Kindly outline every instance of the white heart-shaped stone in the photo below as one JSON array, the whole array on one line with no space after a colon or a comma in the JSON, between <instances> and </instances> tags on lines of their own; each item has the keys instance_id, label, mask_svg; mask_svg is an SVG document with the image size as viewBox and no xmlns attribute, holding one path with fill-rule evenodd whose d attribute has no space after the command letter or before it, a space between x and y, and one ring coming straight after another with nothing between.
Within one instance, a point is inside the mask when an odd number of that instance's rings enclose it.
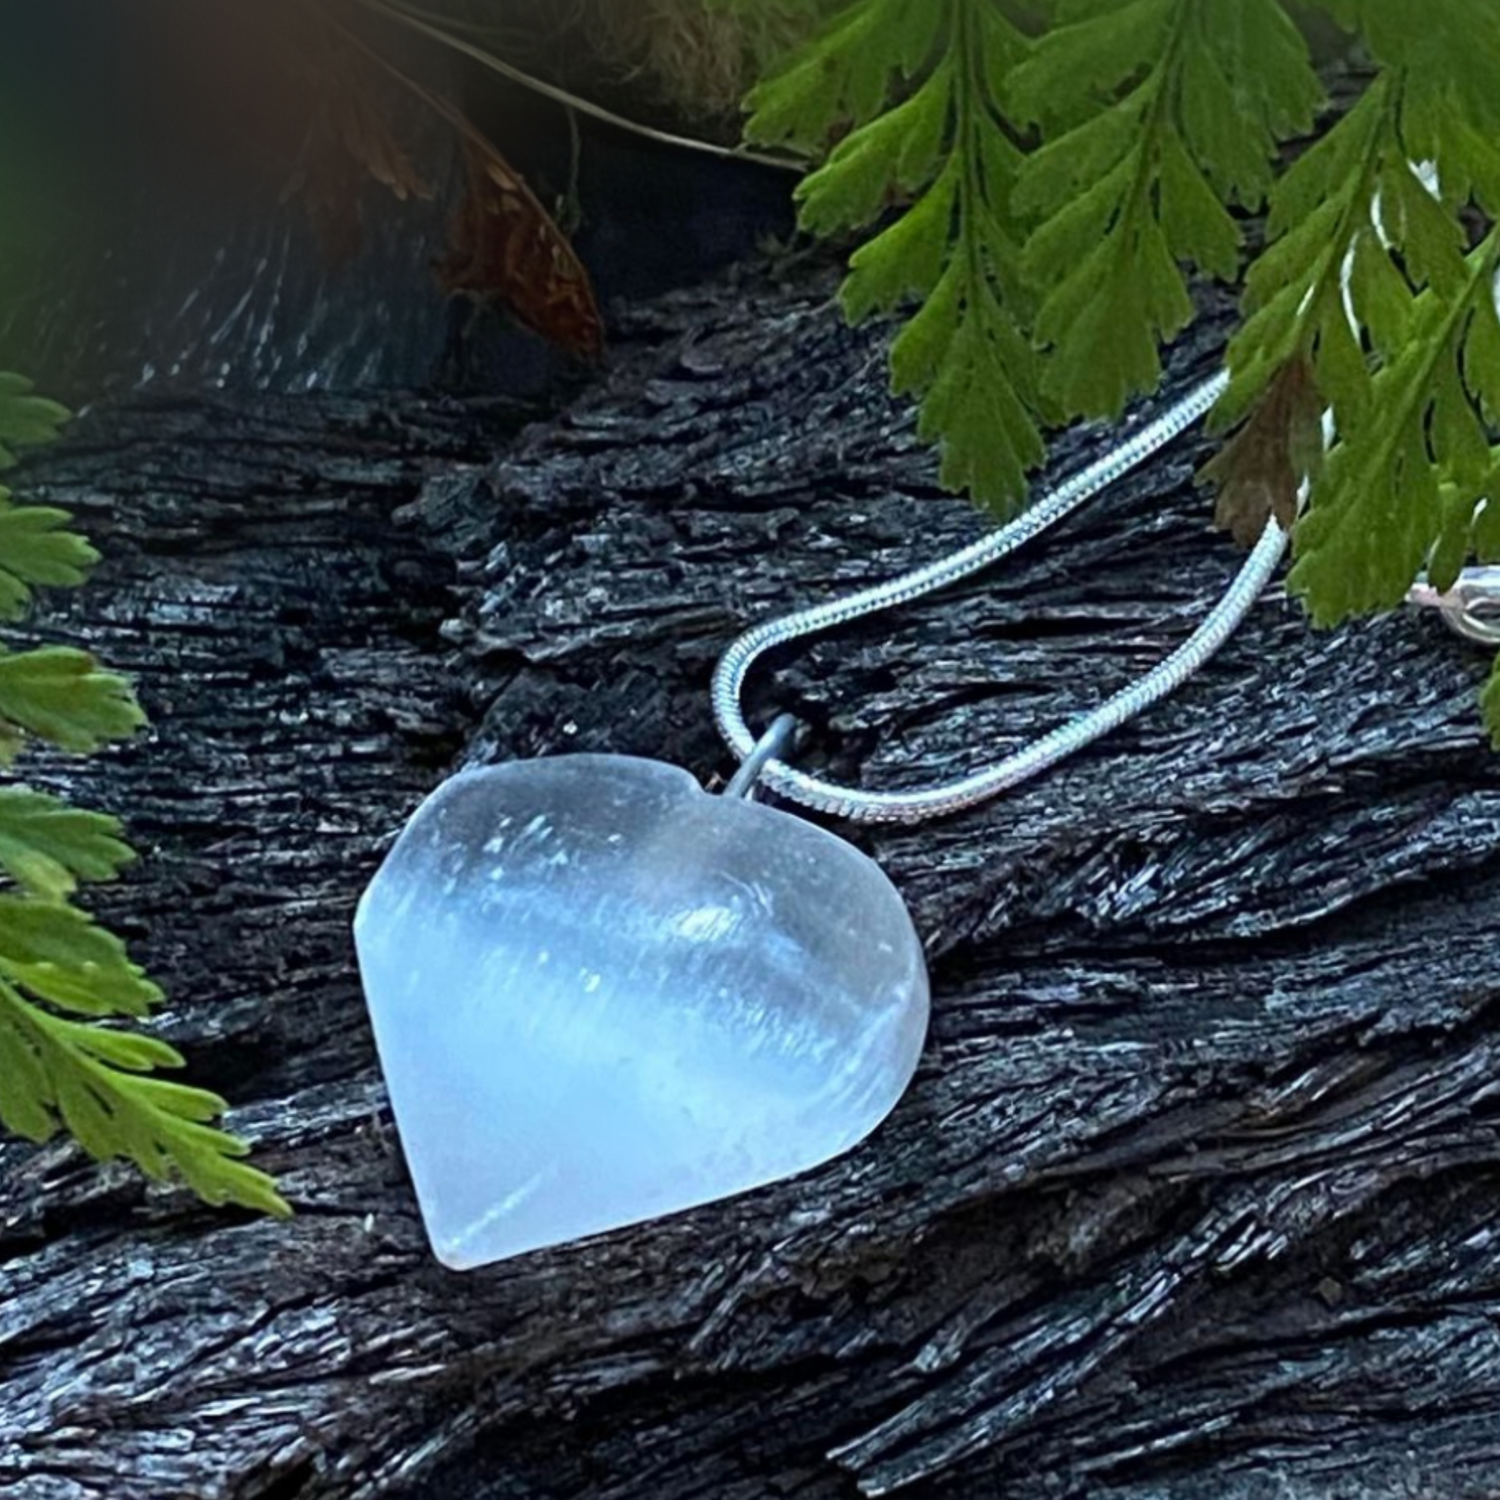
<instances>
[{"instance_id":1,"label":"white heart-shaped stone","mask_svg":"<svg viewBox=\"0 0 1500 1500\"><path fill-rule=\"evenodd\" d=\"M858 1144L889 1114L911 1081L925 1040L930 1002L923 951L903 902L881 869L854 848L818 827L759 803L707 795L685 771L655 761L582 755L467 772L442 787L415 815L363 899L355 926L361 971L396 1118L434 1250L449 1267L469 1268L704 1204L813 1169Z\"/></svg>"}]
</instances>

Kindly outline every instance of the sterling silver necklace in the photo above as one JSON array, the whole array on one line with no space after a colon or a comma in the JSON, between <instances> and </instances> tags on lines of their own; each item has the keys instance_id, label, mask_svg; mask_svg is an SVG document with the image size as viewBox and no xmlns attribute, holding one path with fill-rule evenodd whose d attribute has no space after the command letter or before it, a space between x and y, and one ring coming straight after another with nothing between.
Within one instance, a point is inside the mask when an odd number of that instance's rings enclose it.
<instances>
[{"instance_id":1,"label":"sterling silver necklace","mask_svg":"<svg viewBox=\"0 0 1500 1500\"><path fill-rule=\"evenodd\" d=\"M825 814L867 823L918 823L973 808L1060 763L1176 691L1228 642L1267 586L1286 552L1287 534L1273 521L1228 592L1186 643L1148 675L1093 710L987 770L951 784L914 792L872 793L819 780L772 757L760 769L760 780L776 796ZM1145 462L1205 417L1226 392L1228 377L1219 376L1205 382L1135 436L1042 497L1018 519L960 551L885 584L753 628L731 646L720 663L713 684L713 707L722 735L742 761L754 755L757 742L742 713L742 694L752 670L767 652L800 639L827 632L862 617L907 604L991 567L1034 539Z\"/></svg>"},{"instance_id":2,"label":"sterling silver necklace","mask_svg":"<svg viewBox=\"0 0 1500 1500\"><path fill-rule=\"evenodd\" d=\"M807 1172L857 1146L891 1113L915 1074L926 1037L930 996L923 947L899 894L879 867L849 843L760 796L859 823L916 823L973 808L1064 760L1177 690L1231 638L1275 574L1288 542L1273 520L1225 596L1180 649L1129 689L991 768L948 785L893 793L842 786L796 769L787 759L797 726L785 717L758 735L744 717L744 686L766 652L926 596L1000 561L1164 448L1205 416L1226 389L1223 375L1207 381L1125 443L1045 495L1019 519L952 555L889 583L755 627L728 648L712 682L713 711L742 768L723 796L710 795L682 768L613 754L572 756L465 771L420 807L365 895L355 927L361 971L395 1114L433 1248L445 1265L464 1270L691 1208ZM1469 635L1493 630L1500 580L1477 570L1453 593L1415 592Z\"/></svg>"}]
</instances>

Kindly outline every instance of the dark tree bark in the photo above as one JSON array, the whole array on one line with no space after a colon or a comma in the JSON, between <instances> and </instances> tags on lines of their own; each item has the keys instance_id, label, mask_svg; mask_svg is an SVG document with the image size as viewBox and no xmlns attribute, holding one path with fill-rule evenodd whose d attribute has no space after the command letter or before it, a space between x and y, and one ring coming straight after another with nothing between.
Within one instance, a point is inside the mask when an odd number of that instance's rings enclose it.
<instances>
[{"instance_id":1,"label":"dark tree bark","mask_svg":"<svg viewBox=\"0 0 1500 1500\"><path fill-rule=\"evenodd\" d=\"M427 1256L359 999L348 929L355 898L408 811L456 760L609 748L675 760L707 779L728 770L704 697L714 657L746 622L887 574L978 534L982 518L939 493L907 412L881 394L879 339L841 329L822 267L743 275L630 315L611 376L569 410L514 439L511 412L411 400L278 399L98 412L31 475L42 494L77 508L109 552L108 568L60 627L138 674L157 726L151 742L73 775L90 800L127 811L150 857L107 907L173 993L165 1024L301 1210L288 1227L212 1212L57 1147L0 1146L0 1491L19 1500L500 1500L762 1500L766 1497L1461 1497L1500 1493L1499 1091L1500 775L1473 705L1483 663L1429 622L1404 617L1316 636L1290 602L1269 598L1224 656L1175 701L1003 803L926 829L857 835L902 886L931 950L936 996L932 1046L910 1098L865 1148L812 1176L667 1222L457 1278ZM1137 674L1189 630L1238 565L1191 480L1204 448L1188 441L993 577L810 648L759 681L759 712L788 707L816 730L812 759L874 787L925 781L984 764ZM1211 311L1170 377L1175 389L1211 363L1224 321ZM1058 445L1063 468L1109 439L1085 432Z\"/></svg>"}]
</instances>

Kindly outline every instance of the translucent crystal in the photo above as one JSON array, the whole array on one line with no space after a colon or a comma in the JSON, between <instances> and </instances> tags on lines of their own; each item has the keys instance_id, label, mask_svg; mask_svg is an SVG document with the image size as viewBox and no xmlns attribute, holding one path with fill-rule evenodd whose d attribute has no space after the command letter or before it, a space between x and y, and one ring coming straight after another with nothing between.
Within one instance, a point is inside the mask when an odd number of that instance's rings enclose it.
<instances>
[{"instance_id":1,"label":"translucent crystal","mask_svg":"<svg viewBox=\"0 0 1500 1500\"><path fill-rule=\"evenodd\" d=\"M709 796L680 768L625 757L581 756L468 772L444 786L419 810L365 896L355 927L363 979L400 1132L435 1252L447 1265L464 1269L696 1206L817 1167L862 1141L893 1109L915 1072L928 1024L928 984L922 950L901 899L879 868L847 843L797 817L751 802Z\"/></svg>"}]
</instances>

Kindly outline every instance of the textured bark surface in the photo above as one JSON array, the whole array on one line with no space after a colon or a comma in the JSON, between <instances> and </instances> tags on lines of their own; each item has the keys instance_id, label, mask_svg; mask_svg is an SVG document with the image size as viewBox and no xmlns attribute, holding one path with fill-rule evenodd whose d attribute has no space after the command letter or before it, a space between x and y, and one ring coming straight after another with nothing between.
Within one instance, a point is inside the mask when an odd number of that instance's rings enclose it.
<instances>
[{"instance_id":1,"label":"textured bark surface","mask_svg":"<svg viewBox=\"0 0 1500 1500\"><path fill-rule=\"evenodd\" d=\"M79 777L92 800L127 809L151 857L108 905L175 996L164 1029L223 1091L301 1211L289 1227L217 1215L59 1147L0 1146L0 1493L22 1500L501 1500L832 1500L864 1493L943 1497L1467 1497L1500 1492L1499 1090L1500 764L1483 746L1472 695L1483 664L1432 624L1405 617L1316 637L1286 601L1269 598L1228 652L1177 700L1004 803L933 828L860 836L908 896L935 968L935 1032L917 1085L889 1125L852 1157L801 1181L622 1235L456 1278L427 1258L358 995L347 928L356 896L405 814L454 760L604 748L725 772L704 695L714 656L746 621L886 574L976 535L982 520L938 491L907 414L880 394L878 339L841 330L822 269L744 275L629 315L612 376L568 411L511 441L511 413L413 400L284 399L100 413L34 473L46 494L80 509L111 561L60 628L137 672L157 725L153 741ZM758 711L789 707L816 729L812 756L837 774L888 787L970 770L1121 685L1181 639L1238 565L1190 481L1202 454L1188 442L1011 566L940 599L809 648L760 681ZM1211 315L1172 380L1203 368L1219 332ZM1064 467L1103 441L1083 433L1060 446Z\"/></svg>"}]
</instances>

